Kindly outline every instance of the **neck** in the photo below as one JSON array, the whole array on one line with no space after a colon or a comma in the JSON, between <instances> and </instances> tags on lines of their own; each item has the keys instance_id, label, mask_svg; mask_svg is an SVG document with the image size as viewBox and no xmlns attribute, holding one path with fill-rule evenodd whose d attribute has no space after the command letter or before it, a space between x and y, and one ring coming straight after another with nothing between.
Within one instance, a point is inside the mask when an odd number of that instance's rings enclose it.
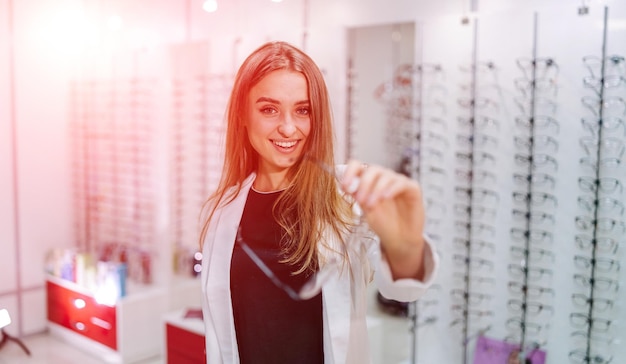
<instances>
[{"instance_id":1,"label":"neck","mask_svg":"<svg viewBox=\"0 0 626 364\"><path fill-rule=\"evenodd\" d=\"M274 176L268 175L264 175L258 174L252 186L256 191L261 192L269 192L280 191L285 189L290 185L286 178L271 178Z\"/></svg>"}]
</instances>

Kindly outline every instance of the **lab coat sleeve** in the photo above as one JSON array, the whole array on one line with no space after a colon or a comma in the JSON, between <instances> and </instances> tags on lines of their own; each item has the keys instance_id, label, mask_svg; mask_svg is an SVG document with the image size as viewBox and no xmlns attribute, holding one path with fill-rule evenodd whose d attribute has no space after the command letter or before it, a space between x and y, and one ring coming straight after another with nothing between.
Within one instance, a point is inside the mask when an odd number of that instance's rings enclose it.
<instances>
[{"instance_id":1,"label":"lab coat sleeve","mask_svg":"<svg viewBox=\"0 0 626 364\"><path fill-rule=\"evenodd\" d=\"M431 241L427 236L425 236L424 257L424 278L422 281L408 278L394 280L388 263L385 259L381 251L380 244L372 244L369 248L369 255L370 261L374 269L374 281L377 286L379 291L384 297L398 301L405 302L410 302L419 299L427 290L432 284L436 278L437 272L439 268L439 258Z\"/></svg>"}]
</instances>

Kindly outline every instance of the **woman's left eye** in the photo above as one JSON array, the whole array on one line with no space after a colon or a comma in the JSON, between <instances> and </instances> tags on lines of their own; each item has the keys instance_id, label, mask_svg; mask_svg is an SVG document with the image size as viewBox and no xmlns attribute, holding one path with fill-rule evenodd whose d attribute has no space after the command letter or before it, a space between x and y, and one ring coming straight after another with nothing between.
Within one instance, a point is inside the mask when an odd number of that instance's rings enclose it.
<instances>
[{"instance_id":1,"label":"woman's left eye","mask_svg":"<svg viewBox=\"0 0 626 364\"><path fill-rule=\"evenodd\" d=\"M309 115L310 113L310 109L307 107L297 108L296 112L301 115Z\"/></svg>"}]
</instances>

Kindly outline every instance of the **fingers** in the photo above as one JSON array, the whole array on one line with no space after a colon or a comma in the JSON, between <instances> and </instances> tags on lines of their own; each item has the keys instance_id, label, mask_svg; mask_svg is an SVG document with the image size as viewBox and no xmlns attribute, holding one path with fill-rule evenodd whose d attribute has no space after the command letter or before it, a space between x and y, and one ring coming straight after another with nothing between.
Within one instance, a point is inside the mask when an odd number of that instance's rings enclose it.
<instances>
[{"instance_id":1,"label":"fingers","mask_svg":"<svg viewBox=\"0 0 626 364\"><path fill-rule=\"evenodd\" d=\"M373 207L381 201L394 197L410 188L412 184L416 184L407 177L384 167L373 165L368 166L357 161L350 161L344 174L342 180L342 186L345 191L353 195L356 200L362 207L367 208Z\"/></svg>"}]
</instances>

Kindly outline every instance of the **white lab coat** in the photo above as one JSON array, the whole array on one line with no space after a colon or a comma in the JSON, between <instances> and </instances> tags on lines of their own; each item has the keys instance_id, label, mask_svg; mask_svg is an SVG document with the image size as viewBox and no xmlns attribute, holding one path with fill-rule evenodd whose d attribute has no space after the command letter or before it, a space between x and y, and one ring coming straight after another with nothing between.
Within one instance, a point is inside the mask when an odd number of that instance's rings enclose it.
<instances>
[{"instance_id":1,"label":"white lab coat","mask_svg":"<svg viewBox=\"0 0 626 364\"><path fill-rule=\"evenodd\" d=\"M346 363L363 364L370 363L370 359L366 321L367 297L367 285L373 276L379 291L386 297L400 301L412 301L418 299L433 282L438 265L438 258L433 247L427 241L425 253L425 278L423 282L409 279L392 280L390 269L382 257L378 241L368 246L365 252L355 253L361 256L351 261L352 268L356 273L351 280L349 274L337 275L323 286L323 300L324 354L326 364L341 364ZM209 228L204 242L201 279L202 283L203 299L202 305L205 329L207 364L239 364L239 358L233 317L230 287L230 264L237 231L248 194L256 175L252 174L245 181L239 194L231 203L216 211Z\"/></svg>"}]
</instances>

